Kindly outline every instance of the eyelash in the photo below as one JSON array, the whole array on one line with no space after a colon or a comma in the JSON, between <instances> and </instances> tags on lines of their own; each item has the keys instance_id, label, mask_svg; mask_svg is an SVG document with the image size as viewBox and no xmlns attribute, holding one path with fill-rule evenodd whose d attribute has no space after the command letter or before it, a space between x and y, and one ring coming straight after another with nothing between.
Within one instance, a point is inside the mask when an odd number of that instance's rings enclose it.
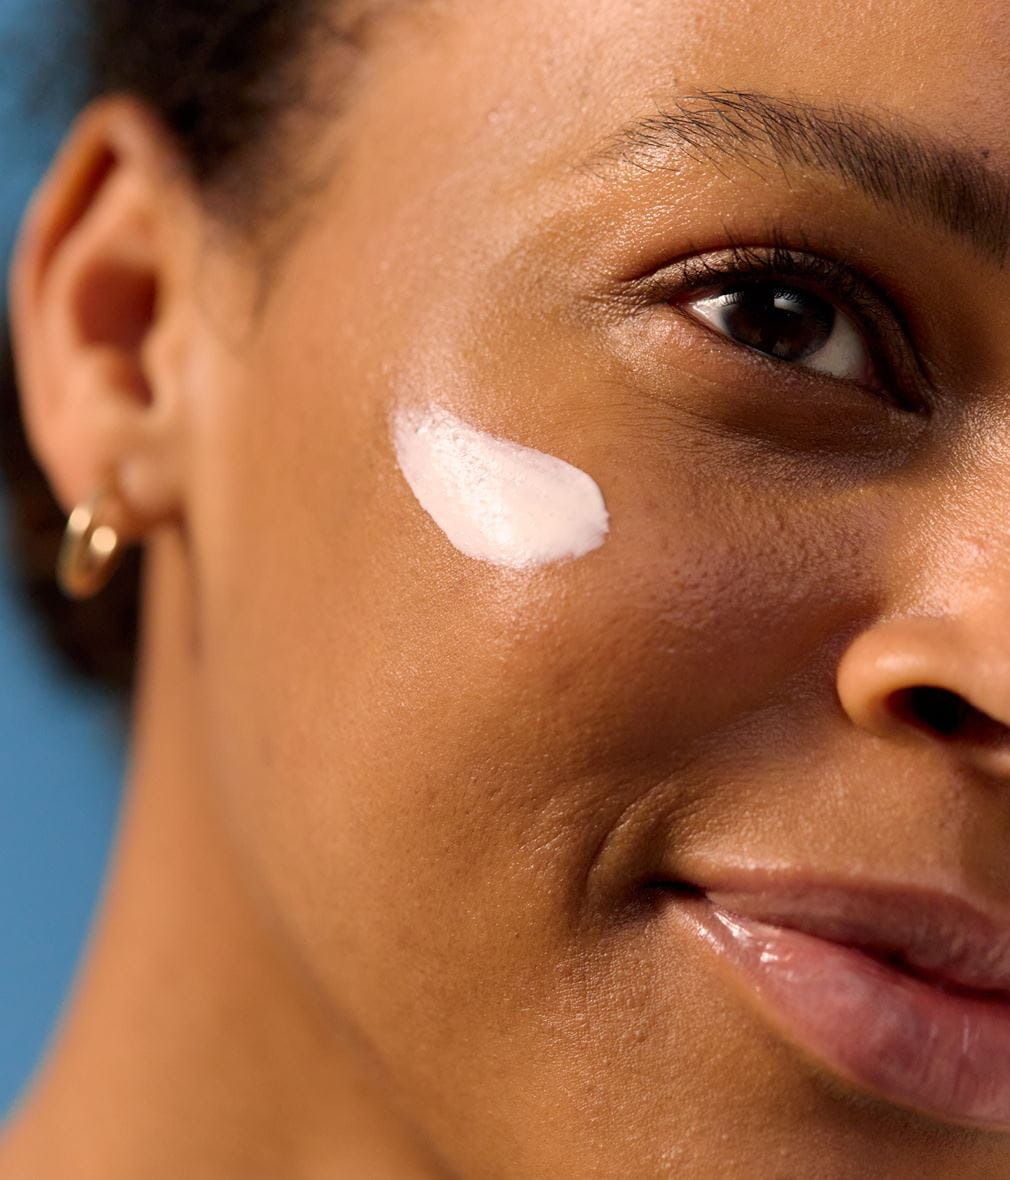
<instances>
[{"instance_id":1,"label":"eyelash","mask_svg":"<svg viewBox=\"0 0 1010 1180\"><path fill-rule=\"evenodd\" d=\"M786 244L777 228L769 234L770 245L757 246L734 240L728 233L726 249L691 255L669 265L675 276L670 283L663 279L665 301L676 306L711 290L745 278L758 278L785 283L799 279L798 286L808 288L851 317L868 349L880 386L859 386L892 401L901 410L922 415L930 410L930 401L923 391L925 379L907 329L891 301L871 281L838 260L822 254L797 250ZM733 346L747 350L747 346L727 340ZM699 326L723 338L715 329ZM788 360L775 363L797 366Z\"/></svg>"}]
</instances>

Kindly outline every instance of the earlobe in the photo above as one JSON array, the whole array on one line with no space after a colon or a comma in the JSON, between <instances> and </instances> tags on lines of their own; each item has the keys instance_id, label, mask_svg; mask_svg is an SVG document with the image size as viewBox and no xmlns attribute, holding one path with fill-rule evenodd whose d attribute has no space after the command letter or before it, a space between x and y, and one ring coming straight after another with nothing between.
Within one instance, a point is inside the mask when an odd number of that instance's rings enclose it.
<instances>
[{"instance_id":1,"label":"earlobe","mask_svg":"<svg viewBox=\"0 0 1010 1180\"><path fill-rule=\"evenodd\" d=\"M12 330L26 430L33 450L67 514L109 480L120 490L119 527L126 537L137 537L176 509L180 405L170 359L176 351L157 347L172 311L192 222L184 213L192 202L185 174L171 140L155 117L132 98L109 98L94 103L79 117L33 200L20 235L11 272L10 299Z\"/></svg>"}]
</instances>

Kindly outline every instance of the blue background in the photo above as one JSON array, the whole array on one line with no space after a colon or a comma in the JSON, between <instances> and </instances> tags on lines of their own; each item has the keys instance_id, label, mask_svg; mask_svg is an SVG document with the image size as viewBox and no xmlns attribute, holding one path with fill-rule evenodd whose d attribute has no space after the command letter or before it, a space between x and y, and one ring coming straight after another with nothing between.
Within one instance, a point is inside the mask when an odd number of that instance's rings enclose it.
<instances>
[{"instance_id":1,"label":"blue background","mask_svg":"<svg viewBox=\"0 0 1010 1180\"><path fill-rule=\"evenodd\" d=\"M115 699L68 679L46 647L39 627L18 600L6 559L6 504L0 499L0 1116L9 1109L39 1059L82 950L96 902L116 819L124 764L124 731ZM70 22L76 0L0 0L0 215L0 262L6 276L10 245L25 204L72 117L81 86L73 67L81 54Z\"/></svg>"}]
</instances>

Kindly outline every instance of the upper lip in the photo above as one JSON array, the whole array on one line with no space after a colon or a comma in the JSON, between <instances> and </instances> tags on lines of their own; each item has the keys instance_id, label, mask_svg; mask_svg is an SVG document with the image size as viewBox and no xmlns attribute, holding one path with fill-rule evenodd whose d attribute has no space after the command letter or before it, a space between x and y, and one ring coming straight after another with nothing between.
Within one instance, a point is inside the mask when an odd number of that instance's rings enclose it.
<instances>
[{"instance_id":1,"label":"upper lip","mask_svg":"<svg viewBox=\"0 0 1010 1180\"><path fill-rule=\"evenodd\" d=\"M864 950L935 982L978 991L1010 993L1010 917L997 918L959 896L926 888L848 881L843 883L771 873L751 873L743 871L706 882L695 882L714 906L737 916L801 932Z\"/></svg>"}]
</instances>

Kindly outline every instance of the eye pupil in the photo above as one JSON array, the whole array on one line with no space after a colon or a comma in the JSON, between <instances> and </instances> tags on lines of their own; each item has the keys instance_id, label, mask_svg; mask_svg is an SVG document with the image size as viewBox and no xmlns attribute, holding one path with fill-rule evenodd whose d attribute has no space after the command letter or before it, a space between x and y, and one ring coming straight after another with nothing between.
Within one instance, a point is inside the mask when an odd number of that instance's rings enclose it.
<instances>
[{"instance_id":1,"label":"eye pupil","mask_svg":"<svg viewBox=\"0 0 1010 1180\"><path fill-rule=\"evenodd\" d=\"M790 361L798 361L818 351L830 338L834 328L836 312L833 306L810 292L798 288L763 282L741 283L725 289L720 296L723 323L726 331L739 342L777 358Z\"/></svg>"}]
</instances>

